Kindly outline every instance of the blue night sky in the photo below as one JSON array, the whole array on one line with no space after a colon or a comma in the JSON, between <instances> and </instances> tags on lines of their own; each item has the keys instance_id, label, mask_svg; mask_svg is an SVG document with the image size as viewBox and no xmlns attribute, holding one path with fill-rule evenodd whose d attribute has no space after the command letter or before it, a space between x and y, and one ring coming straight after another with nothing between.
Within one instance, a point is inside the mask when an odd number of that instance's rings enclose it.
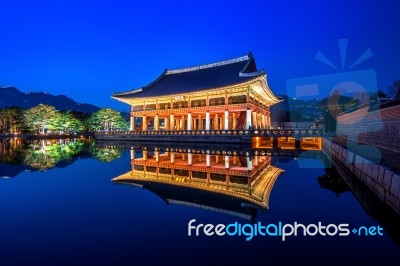
<instances>
[{"instance_id":1,"label":"blue night sky","mask_svg":"<svg viewBox=\"0 0 400 266\"><path fill-rule=\"evenodd\" d=\"M82 103L90 103L103 107L111 107L126 111L129 107L110 98L113 92L138 88L152 81L166 68L178 68L218 61L245 55L251 50L259 68L265 69L268 74L268 83L276 94L286 94L286 79L334 73L339 72L314 59L316 52L321 51L336 65L341 69L338 39L349 39L345 68L352 64L366 49L371 48L373 56L353 69L376 69L379 88L385 89L395 80L400 78L400 32L399 1L331 1L324 3L301 1L244 1L240 3L233 1L199 1L195 3L184 3L180 1L143 1L136 3L129 1L0 1L0 86L15 86L24 92L35 91L44 91L54 94L64 94Z\"/></svg>"}]
</instances>

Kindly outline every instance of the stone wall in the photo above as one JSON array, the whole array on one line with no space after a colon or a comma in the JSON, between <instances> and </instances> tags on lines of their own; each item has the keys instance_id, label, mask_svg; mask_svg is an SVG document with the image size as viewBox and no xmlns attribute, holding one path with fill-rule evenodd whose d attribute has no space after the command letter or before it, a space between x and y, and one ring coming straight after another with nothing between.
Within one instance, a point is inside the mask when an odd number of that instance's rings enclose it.
<instances>
[{"instance_id":1,"label":"stone wall","mask_svg":"<svg viewBox=\"0 0 400 266\"><path fill-rule=\"evenodd\" d=\"M337 117L337 128L336 132L337 136L347 137L347 139L369 145L389 150L396 152L400 152L400 105L398 105L371 112L369 113L367 108L360 109L354 112L342 115Z\"/></svg>"},{"instance_id":2,"label":"stone wall","mask_svg":"<svg viewBox=\"0 0 400 266\"><path fill-rule=\"evenodd\" d=\"M379 164L375 164L359 155L352 152L334 143L327 139L323 139L323 151L327 157L332 159L332 163L335 168L339 169L344 166L357 178L370 188L379 198L395 210L400 215L400 175L387 168L386 166Z\"/></svg>"},{"instance_id":3,"label":"stone wall","mask_svg":"<svg viewBox=\"0 0 400 266\"><path fill-rule=\"evenodd\" d=\"M250 146L252 142L252 134L235 135L221 134L199 135L181 134L177 135L172 134L170 135L150 134L151 132L147 134L116 134L96 132L93 137L97 140L118 141L125 141L148 142L167 142L190 143L212 143L239 144L247 144Z\"/></svg>"}]
</instances>

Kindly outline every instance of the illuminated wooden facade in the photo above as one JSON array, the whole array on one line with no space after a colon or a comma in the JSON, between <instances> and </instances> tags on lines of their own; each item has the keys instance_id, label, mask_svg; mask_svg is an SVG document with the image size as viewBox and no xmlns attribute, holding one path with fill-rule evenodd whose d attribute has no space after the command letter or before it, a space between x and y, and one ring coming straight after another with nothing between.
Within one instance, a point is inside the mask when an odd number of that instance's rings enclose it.
<instances>
[{"instance_id":1,"label":"illuminated wooden facade","mask_svg":"<svg viewBox=\"0 0 400 266\"><path fill-rule=\"evenodd\" d=\"M113 94L112 98L131 105L131 116L130 127L131 131L137 130L142 131L153 130L157 131L166 130L241 130L250 129L269 129L271 125L270 116L270 106L280 101L272 92L267 83L265 71L258 71L253 57L250 52L247 56L205 65L174 70L166 70L155 80L146 86L132 91Z\"/></svg>"}]
</instances>

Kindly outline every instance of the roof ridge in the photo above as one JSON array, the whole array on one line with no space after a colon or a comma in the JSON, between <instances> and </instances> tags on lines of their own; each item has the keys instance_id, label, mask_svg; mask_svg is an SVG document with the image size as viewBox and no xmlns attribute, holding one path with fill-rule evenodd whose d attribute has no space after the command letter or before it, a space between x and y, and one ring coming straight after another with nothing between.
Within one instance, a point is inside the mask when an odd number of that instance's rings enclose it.
<instances>
[{"instance_id":1,"label":"roof ridge","mask_svg":"<svg viewBox=\"0 0 400 266\"><path fill-rule=\"evenodd\" d=\"M219 66L235 63L245 61L250 59L251 58L251 54L249 52L249 55L247 55L235 58L217 62L206 64L191 67L176 69L170 70L166 70L165 75L181 73L193 71L203 69Z\"/></svg>"}]
</instances>

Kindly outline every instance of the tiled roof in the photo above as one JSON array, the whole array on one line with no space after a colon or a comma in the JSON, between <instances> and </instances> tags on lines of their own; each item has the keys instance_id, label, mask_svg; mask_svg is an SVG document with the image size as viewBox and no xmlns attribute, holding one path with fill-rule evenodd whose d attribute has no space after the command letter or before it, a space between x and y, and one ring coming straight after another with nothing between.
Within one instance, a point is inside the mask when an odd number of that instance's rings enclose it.
<instances>
[{"instance_id":1,"label":"tiled roof","mask_svg":"<svg viewBox=\"0 0 400 266\"><path fill-rule=\"evenodd\" d=\"M255 61L250 51L249 55L248 55L237 58L210 64L187 68L172 70L166 70L154 81L142 88L126 92L113 94L113 97L118 98L138 98L160 96L175 94L185 93L227 86L245 82L261 75L265 75L263 71L257 71Z\"/></svg>"}]
</instances>

